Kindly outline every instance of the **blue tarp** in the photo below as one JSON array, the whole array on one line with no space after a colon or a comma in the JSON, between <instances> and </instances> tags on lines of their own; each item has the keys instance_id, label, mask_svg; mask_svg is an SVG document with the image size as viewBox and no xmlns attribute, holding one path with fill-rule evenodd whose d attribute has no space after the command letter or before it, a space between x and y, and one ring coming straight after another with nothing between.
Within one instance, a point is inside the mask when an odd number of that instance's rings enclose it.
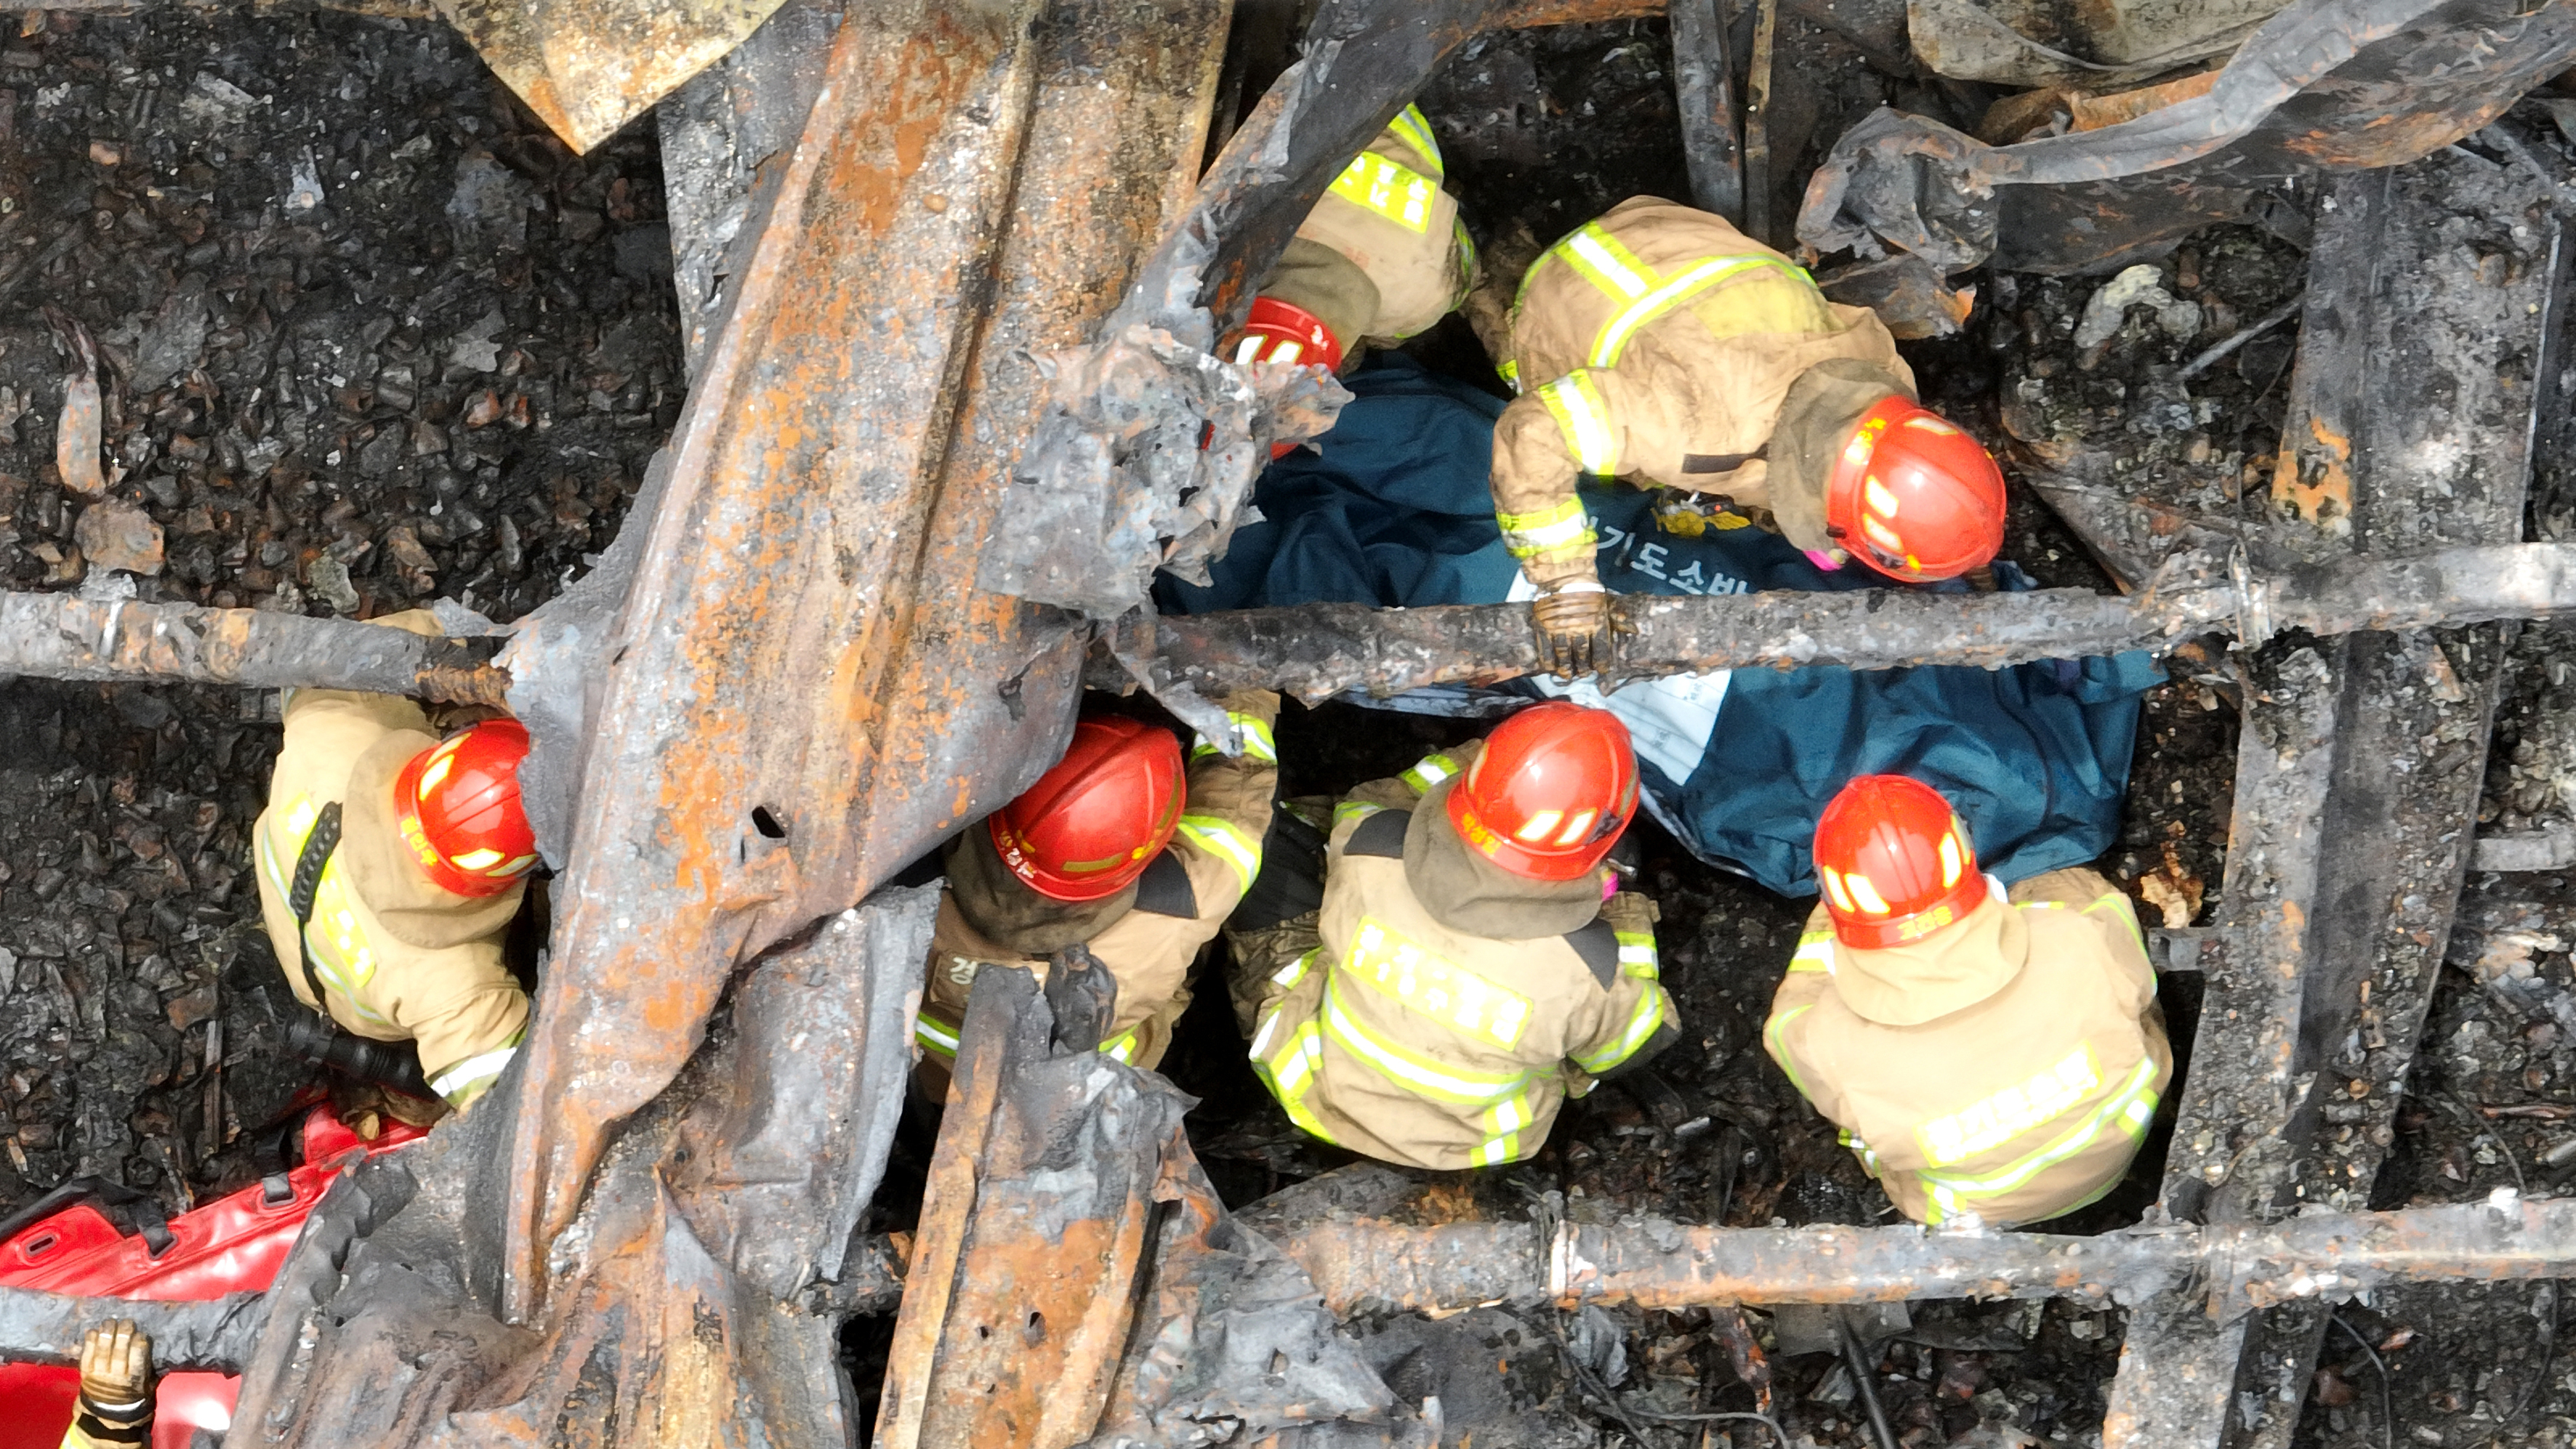
<instances>
[{"instance_id":1,"label":"blue tarp","mask_svg":"<svg viewBox=\"0 0 2576 1449\"><path fill-rule=\"evenodd\" d=\"M1573 695L1609 706L1632 726L1654 812L1703 861L1739 869L1784 895L1814 894L1809 847L1817 814L1845 780L1862 773L1906 773L1941 788L1969 822L1985 867L2008 882L2099 857L2116 837L2143 692L2162 677L2147 655L2043 662L1999 670L1944 665L1857 673L1833 665L1629 684L1604 701L1585 683ZM1487 483L1492 425L1504 404L1463 382L1427 372L1402 354L1383 353L1344 381L1355 395L1333 432L1267 470L1254 494L1265 520L1239 530L1206 589L1161 579L1159 605L1173 614L1333 600L1393 606L1496 602L1529 592L1498 536ZM1607 482L1582 490L1601 537L1601 577L1614 592L1698 593L1776 589L1839 590L1879 586L1875 574L1821 570L1781 538L1751 526L1684 537L1661 530L1646 493Z\"/></svg>"}]
</instances>

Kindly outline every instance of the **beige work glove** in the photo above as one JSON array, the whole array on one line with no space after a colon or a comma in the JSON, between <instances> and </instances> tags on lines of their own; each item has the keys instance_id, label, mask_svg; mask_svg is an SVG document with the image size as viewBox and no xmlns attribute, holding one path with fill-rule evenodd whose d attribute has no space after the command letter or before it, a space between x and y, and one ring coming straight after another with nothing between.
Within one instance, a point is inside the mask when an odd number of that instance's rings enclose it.
<instances>
[{"instance_id":1,"label":"beige work glove","mask_svg":"<svg viewBox=\"0 0 2576 1449\"><path fill-rule=\"evenodd\" d=\"M1616 664L1614 624L1609 595L1593 580L1577 578L1548 588L1531 603L1531 615L1541 666L1562 679L1611 670Z\"/></svg>"},{"instance_id":2,"label":"beige work glove","mask_svg":"<svg viewBox=\"0 0 2576 1449\"><path fill-rule=\"evenodd\" d=\"M85 1337L79 1359L81 1407L114 1429L150 1418L151 1341L133 1321L119 1319L91 1329Z\"/></svg>"}]
</instances>

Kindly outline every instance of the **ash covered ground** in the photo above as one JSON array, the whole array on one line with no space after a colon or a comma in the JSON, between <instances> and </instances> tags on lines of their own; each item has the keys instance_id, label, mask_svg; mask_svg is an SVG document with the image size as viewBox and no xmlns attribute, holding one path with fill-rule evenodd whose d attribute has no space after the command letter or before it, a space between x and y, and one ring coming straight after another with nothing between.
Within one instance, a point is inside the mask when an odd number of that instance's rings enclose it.
<instances>
[{"instance_id":1,"label":"ash covered ground","mask_svg":"<svg viewBox=\"0 0 2576 1449\"><path fill-rule=\"evenodd\" d=\"M11 589L135 587L140 596L370 618L445 596L506 622L552 595L612 534L683 392L656 148L640 125L585 159L569 156L444 26L343 16L103 19L50 15L0 40L0 566ZM292 1004L261 931L244 848L277 743L274 703L239 691L16 682L0 691L0 1213L81 1174L124 1182L178 1210L254 1171L262 1128L314 1079L274 1046ZM1570 1111L1538 1160L1445 1187L1443 1211L1519 1217L1550 1193L1577 1220L1639 1212L1728 1224L1890 1221L1889 1204L1761 1052L1758 1028L1808 907L1707 870L1647 823L1642 854L1686 1038L1657 1065L1670 1090L1606 1088ZM2195 310L2131 308L2104 340L2075 341L2102 278L1987 275L1967 334L1907 347L1931 400L2020 462L2047 467L2084 448L2176 503L2232 512L2277 449L2295 323L2186 383L2177 366L2296 293L2305 265L2296 243L2251 227L2213 227L2158 263L2160 286ZM2473 877L2377 1207L2470 1200L2506 1184L2556 1192L2576 1173L2576 907L2565 876ZM1408 1398L1435 1392L1478 1445L1762 1445L1761 1425L1672 1417L1750 1407L1725 1315L1478 1313L1365 1325L1381 1369ZM1465 48L1423 98L1479 230L1520 222L1546 240L1629 193L1685 194L1663 26L1635 21L1494 36ZM2300 1443L2565 1444L2576 1429L2576 1368L2555 1355L2556 1299L2531 1287L2382 1291L2329 1340ZM1903 1444L2093 1444L2124 1327L2119 1314L2055 1304L1929 1305L1875 1350L1877 1386ZM2100 864L2156 923L2208 924L2220 903L2237 730L2228 669L2187 660L2148 699L2122 838ZM1192 1135L1220 1188L1238 1205L1342 1160L1294 1133L1246 1071L1218 982L1206 979L1167 1072L1202 1098ZM2527 627L2512 647L2481 826L2524 831L2576 819L2576 637ZM1884 101L1972 126L1961 95L1884 77L1851 41L1791 18L1779 62L1830 83L1794 92L1775 115L1778 228L1822 149L1857 114ZM1398 770L1472 727L1340 706L1290 712L1280 728L1287 794L1325 793ZM67 340L77 326L100 351L116 480L103 501L68 495L52 466ZM1773 1354L1776 1415L1800 1444L1869 1444L1856 1384L1832 1354ZM2045 585L2110 586L2071 535L2021 490L2006 549ZM2533 537L2566 538L2576 511L2576 448L2548 437L2535 483ZM2162 1165L2159 1134L2128 1187L2066 1226L2093 1231L2135 1220ZM1419 345L1431 364L1472 374L1475 343L1453 322ZM2176 1046L2188 1047L2196 983L2168 979Z\"/></svg>"}]
</instances>

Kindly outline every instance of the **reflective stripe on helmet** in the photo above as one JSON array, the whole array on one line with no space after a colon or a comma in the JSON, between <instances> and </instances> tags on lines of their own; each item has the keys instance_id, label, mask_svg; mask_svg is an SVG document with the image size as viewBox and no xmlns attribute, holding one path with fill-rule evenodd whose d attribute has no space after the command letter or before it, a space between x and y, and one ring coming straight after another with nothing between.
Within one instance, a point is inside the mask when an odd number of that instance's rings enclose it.
<instances>
[{"instance_id":1,"label":"reflective stripe on helmet","mask_svg":"<svg viewBox=\"0 0 2576 1449\"><path fill-rule=\"evenodd\" d=\"M1579 472L1594 476L1615 476L1618 470L1619 452L1607 402L1587 371L1578 369L1538 389L1537 397L1556 420Z\"/></svg>"},{"instance_id":2,"label":"reflective stripe on helmet","mask_svg":"<svg viewBox=\"0 0 2576 1449\"><path fill-rule=\"evenodd\" d=\"M1231 824L1214 816L1184 814L1176 827L1181 836L1230 865L1236 873L1244 891L1248 891L1261 868L1261 845Z\"/></svg>"},{"instance_id":3,"label":"reflective stripe on helmet","mask_svg":"<svg viewBox=\"0 0 2576 1449\"><path fill-rule=\"evenodd\" d=\"M1434 203L1439 193L1438 182L1392 160L1364 152L1353 159L1328 187L1329 192L1416 234L1427 234Z\"/></svg>"}]
</instances>

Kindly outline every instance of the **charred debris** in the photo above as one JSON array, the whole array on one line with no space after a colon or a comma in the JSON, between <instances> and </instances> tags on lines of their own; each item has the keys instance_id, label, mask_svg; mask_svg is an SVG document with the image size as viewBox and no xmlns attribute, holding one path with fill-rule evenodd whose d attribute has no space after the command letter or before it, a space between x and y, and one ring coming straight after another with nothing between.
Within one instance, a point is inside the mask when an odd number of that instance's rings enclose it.
<instances>
[{"instance_id":1,"label":"charred debris","mask_svg":"<svg viewBox=\"0 0 2576 1449\"><path fill-rule=\"evenodd\" d=\"M263 1298L143 1307L169 1365L243 1377L230 1444L2105 1444L2561 1443L2576 1403L2550 1353L2576 1219L2556 1196L2576 1108L2574 649L2547 622L2576 607L2564 306L2576 4L2334 0L2070 10L1998 0L1363 0L693 6L660 0L480 6L380 3L358 16L282 8L25 11L0 47L0 630L0 795L2 1203L96 1173L181 1207L257 1171L258 1126L301 1085L241 863L281 685L342 685L514 708L542 742L532 807L553 873L529 1050L474 1114L342 1178ZM1880 309L1948 410L1983 430L2020 485L2009 546L2050 588L1989 596L1631 598L1640 672L1806 663L2004 662L2144 647L2164 656L2112 873L2148 904L2187 1069L2131 1185L2053 1234L1901 1229L1751 1042L1798 916L1663 845L1648 850L1696 1043L1671 1092L1605 1093L1520 1170L1449 1180L1338 1160L1286 1127L1223 1051L1176 1052L1169 1079L1099 1057L1100 972L981 976L937 1135L904 1131L909 1005L936 897L902 872L1054 757L1084 689L1147 693L1185 721L1228 686L1273 685L1312 705L1531 669L1520 610L1314 608L1162 620L1133 609L1141 579L1221 552L1269 445L1328 423L1330 396L1208 355L1342 161L1418 99L1477 211L1549 234L1636 190L1687 196L1809 256L1831 295ZM60 1361L90 1304L1 1292L0 1354ZM1326 781L1418 747L1425 723L1350 713L1369 738L1287 762ZM437 599L455 637L437 644L348 622Z\"/></svg>"}]
</instances>

